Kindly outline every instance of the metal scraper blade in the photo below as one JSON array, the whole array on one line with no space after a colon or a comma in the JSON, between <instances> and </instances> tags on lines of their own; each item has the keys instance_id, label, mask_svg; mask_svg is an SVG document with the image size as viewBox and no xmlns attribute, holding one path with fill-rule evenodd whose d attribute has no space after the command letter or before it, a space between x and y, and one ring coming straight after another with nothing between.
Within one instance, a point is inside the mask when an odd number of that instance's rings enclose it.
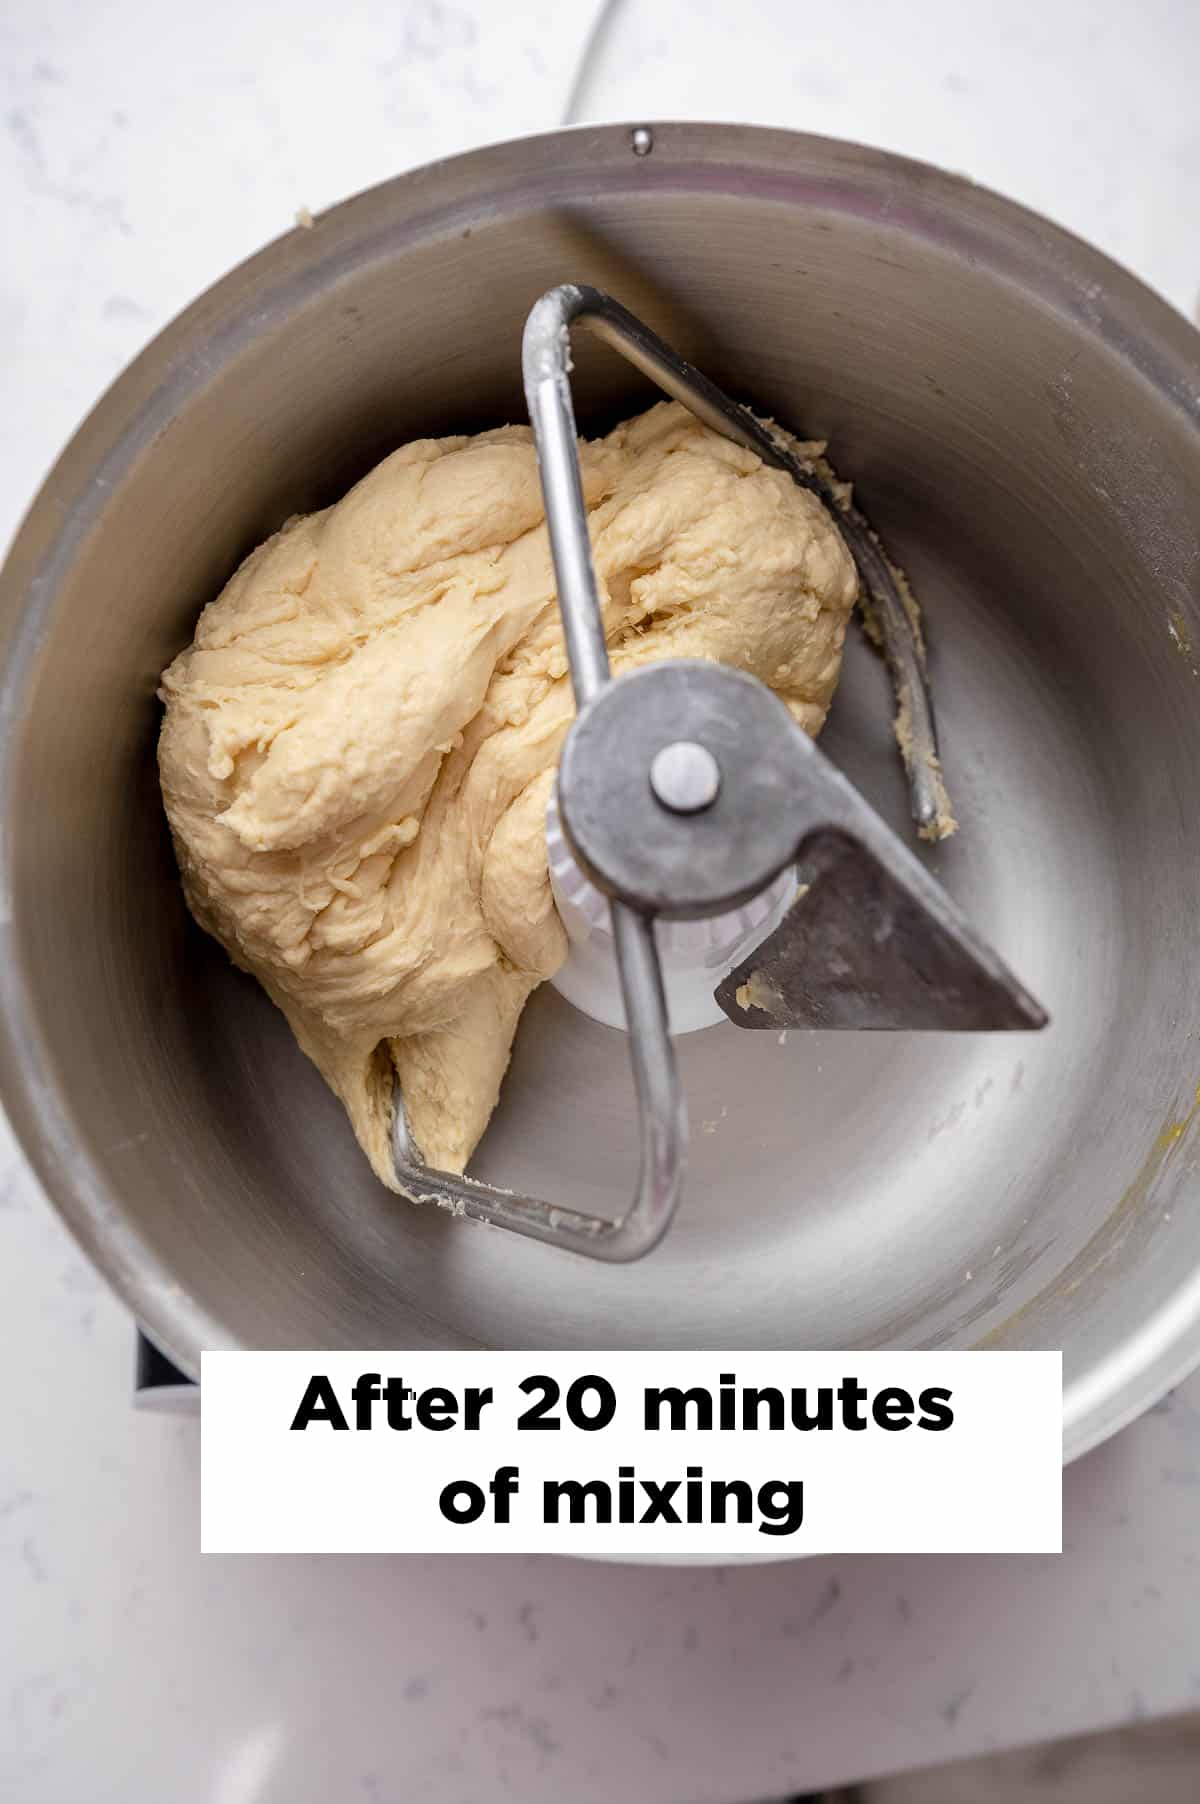
<instances>
[{"instance_id":1,"label":"metal scraper blade","mask_svg":"<svg viewBox=\"0 0 1200 1804\"><path fill-rule=\"evenodd\" d=\"M863 810L864 839L838 828L821 828L803 844L797 866L801 893L779 926L715 991L716 1001L731 1021L744 1028L800 1027L813 1029L961 1031L1035 1029L1045 1026L1049 1016L976 933L946 893L877 818Z\"/></svg>"}]
</instances>

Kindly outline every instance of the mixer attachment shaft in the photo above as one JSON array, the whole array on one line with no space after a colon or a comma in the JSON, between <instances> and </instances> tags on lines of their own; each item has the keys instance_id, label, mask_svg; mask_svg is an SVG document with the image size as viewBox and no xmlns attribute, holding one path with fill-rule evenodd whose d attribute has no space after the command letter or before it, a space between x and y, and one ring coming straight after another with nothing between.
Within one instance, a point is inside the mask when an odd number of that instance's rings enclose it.
<instances>
[{"instance_id":1,"label":"mixer attachment shaft","mask_svg":"<svg viewBox=\"0 0 1200 1804\"><path fill-rule=\"evenodd\" d=\"M866 522L765 428L610 298L590 288L570 286L548 292L529 314L523 348L525 387L537 448L562 621L578 712L559 765L558 803L563 829L580 867L609 898L639 1113L641 1162L634 1198L619 1218L595 1217L423 1167L396 1096L394 1143L397 1180L404 1194L597 1258L624 1262L649 1252L668 1228L681 1194L687 1128L654 937L654 920L712 917L759 894L789 864L799 861L800 895L772 935L716 989L716 1002L737 1026L973 1030L1042 1027L1047 1015L974 931L960 910L763 685L744 673L703 661L666 660L612 681L581 485L569 373L569 326L582 320L703 421L821 494L855 556L912 729L906 752L914 816L921 830L935 829L943 803L920 642L890 564Z\"/></svg>"}]
</instances>

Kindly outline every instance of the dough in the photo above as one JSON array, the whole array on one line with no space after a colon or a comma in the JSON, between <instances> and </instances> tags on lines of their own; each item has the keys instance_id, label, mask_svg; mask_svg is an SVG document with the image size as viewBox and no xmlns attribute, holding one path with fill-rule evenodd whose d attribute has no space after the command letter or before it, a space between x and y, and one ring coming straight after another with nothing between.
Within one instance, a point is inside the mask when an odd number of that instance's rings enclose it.
<instances>
[{"instance_id":1,"label":"dough","mask_svg":"<svg viewBox=\"0 0 1200 1804\"><path fill-rule=\"evenodd\" d=\"M198 621L194 642L163 674L160 777L186 895L195 917L265 988L346 1108L358 1139L383 1182L394 1187L389 1146L394 1072L399 1078L414 1138L429 1165L461 1172L491 1116L525 999L564 960L567 944L550 896L542 822L572 706L531 433L515 427L404 445L327 511L294 520L250 556ZM583 480L613 668L618 673L663 656L713 658L767 681L808 732L820 729L835 687L857 575L839 534L817 499L667 402L581 448Z\"/></svg>"}]
</instances>

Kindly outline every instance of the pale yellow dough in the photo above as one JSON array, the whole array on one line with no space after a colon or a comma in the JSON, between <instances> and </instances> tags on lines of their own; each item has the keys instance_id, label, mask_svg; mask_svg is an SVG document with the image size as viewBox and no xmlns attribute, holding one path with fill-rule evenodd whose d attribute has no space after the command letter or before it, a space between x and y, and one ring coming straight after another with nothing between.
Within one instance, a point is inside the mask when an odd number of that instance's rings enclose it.
<instances>
[{"instance_id":1,"label":"pale yellow dough","mask_svg":"<svg viewBox=\"0 0 1200 1804\"><path fill-rule=\"evenodd\" d=\"M549 887L542 821L572 706L531 434L516 428L404 445L328 511L293 520L249 558L199 620L194 642L162 676L161 782L188 901L196 917L266 989L340 1099L380 1179L393 1184L389 1147L394 1071L426 1162L458 1172L470 1157L494 1107L521 1009L533 988L556 970L567 950ZM850 556L821 505L784 475L704 428L677 404L662 404L581 450L584 487L614 671L666 656L710 658L748 670L772 686L807 731L819 730L834 690L857 581Z\"/></svg>"}]
</instances>

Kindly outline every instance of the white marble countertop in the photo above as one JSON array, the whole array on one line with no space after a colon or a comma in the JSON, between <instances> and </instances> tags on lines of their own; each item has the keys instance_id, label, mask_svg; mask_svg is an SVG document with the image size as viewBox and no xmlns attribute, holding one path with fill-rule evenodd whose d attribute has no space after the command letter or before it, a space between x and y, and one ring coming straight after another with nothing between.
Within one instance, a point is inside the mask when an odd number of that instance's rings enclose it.
<instances>
[{"instance_id":1,"label":"white marble countertop","mask_svg":"<svg viewBox=\"0 0 1200 1804\"><path fill-rule=\"evenodd\" d=\"M59 1226L6 1134L0 1133L0 1312L5 1338L0 1477L0 1796L29 1804L299 1804L612 1799L728 1804L1200 1704L1200 1378L1066 1475L1064 1555L1048 1559L855 1558L729 1570L610 1568L535 1558L200 1558L197 1549L197 1422L131 1409L132 1326ZM97 391L180 304L295 216L434 154L557 122L599 5L573 0L367 0L331 11L314 0L267 8L214 0L189 30L143 0L10 0L0 17L0 190L11 253L0 268L0 539L7 536L49 462ZM909 9L869 0L799 13L787 0L738 0L735 31L720 0L623 0L610 14L576 98L578 117L735 116L859 137L959 168L1041 208L1116 253L1191 314L1200 291L1200 240L1174 223L1194 220L1200 153L1194 96L1200 17L1186 0L1014 0L1006 7L936 0Z\"/></svg>"}]
</instances>

